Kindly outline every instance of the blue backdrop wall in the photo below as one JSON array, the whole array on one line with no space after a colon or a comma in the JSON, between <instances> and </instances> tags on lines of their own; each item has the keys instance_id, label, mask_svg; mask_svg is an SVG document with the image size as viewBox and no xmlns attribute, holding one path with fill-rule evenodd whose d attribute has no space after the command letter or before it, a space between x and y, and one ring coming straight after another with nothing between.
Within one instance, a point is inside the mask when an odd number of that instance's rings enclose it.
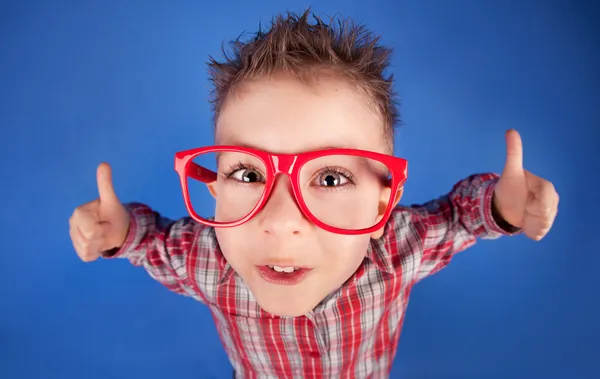
<instances>
[{"instance_id":1,"label":"blue backdrop wall","mask_svg":"<svg viewBox=\"0 0 600 379\"><path fill-rule=\"evenodd\" d=\"M471 173L503 169L505 128L517 128L523 136L525 168L554 182L561 198L558 217L551 233L539 243L520 237L480 243L456 258L449 268L415 286L392 374L395 378L598 378L599 328L600 252L594 236L598 233L599 105L598 7L575 1L397 1L371 0L366 2L261 0L257 2L129 1L0 2L0 198L3 202L0 231L3 246L0 258L0 378L227 378L232 371L206 307L170 292L126 262L82 263L75 254L68 236L68 219L75 206L96 198L95 168L103 159L113 164L115 187L123 201L142 201L173 218L186 215L173 163L174 151L212 143L208 98L209 84L204 64L209 54L219 54L221 43L270 20L278 11L300 11L310 4L321 15L339 14L356 18L384 36L383 42L394 47L393 68L401 97L404 125L399 131L396 154L409 159L411 170L403 203L423 202L446 192L453 183Z\"/></svg>"}]
</instances>

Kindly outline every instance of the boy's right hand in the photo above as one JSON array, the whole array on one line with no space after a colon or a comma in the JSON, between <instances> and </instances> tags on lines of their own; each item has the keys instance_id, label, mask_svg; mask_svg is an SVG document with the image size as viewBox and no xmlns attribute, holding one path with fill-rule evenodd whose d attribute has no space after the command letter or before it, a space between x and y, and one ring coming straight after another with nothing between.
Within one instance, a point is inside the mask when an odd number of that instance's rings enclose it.
<instances>
[{"instance_id":1,"label":"boy's right hand","mask_svg":"<svg viewBox=\"0 0 600 379\"><path fill-rule=\"evenodd\" d=\"M119 200L114 190L110 166L106 163L101 163L97 170L97 179L99 198L76 208L69 221L70 225L70 236L75 249L80 259L86 262L94 261L105 251L121 247L125 240L129 229L129 213Z\"/></svg>"}]
</instances>

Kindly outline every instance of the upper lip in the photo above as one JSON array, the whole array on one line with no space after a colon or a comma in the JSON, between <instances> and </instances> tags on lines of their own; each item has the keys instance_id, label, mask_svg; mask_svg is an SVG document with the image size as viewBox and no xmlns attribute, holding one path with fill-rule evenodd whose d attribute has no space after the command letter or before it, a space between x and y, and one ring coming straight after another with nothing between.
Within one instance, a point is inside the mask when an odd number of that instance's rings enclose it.
<instances>
[{"instance_id":1,"label":"upper lip","mask_svg":"<svg viewBox=\"0 0 600 379\"><path fill-rule=\"evenodd\" d=\"M290 261L278 261L272 260L274 261L267 261L257 265L260 266L273 266L284 267L305 268L311 268L309 267L304 265L298 264L296 264Z\"/></svg>"}]
</instances>

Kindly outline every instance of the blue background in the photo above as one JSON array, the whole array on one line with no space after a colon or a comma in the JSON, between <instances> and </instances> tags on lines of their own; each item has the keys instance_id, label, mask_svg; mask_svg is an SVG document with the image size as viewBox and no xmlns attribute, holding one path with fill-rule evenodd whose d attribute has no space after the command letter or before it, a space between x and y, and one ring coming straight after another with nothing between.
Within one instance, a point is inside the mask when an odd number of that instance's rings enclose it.
<instances>
[{"instance_id":1,"label":"blue background","mask_svg":"<svg viewBox=\"0 0 600 379\"><path fill-rule=\"evenodd\" d=\"M211 116L207 101L209 84L204 64L209 54L219 55L222 42L254 30L280 10L302 11L310 2L268 2L131 1L81 2L2 2L0 9L0 194L3 204L0 220L0 236L4 244L0 256L0 378L227 378L232 371L206 307L170 292L125 261L81 263L68 240L68 219L75 207L96 197L95 168L103 159L113 164L115 187L122 200L146 202L168 217L186 216L173 161L173 152L211 143ZM552 181L561 196L558 219L548 237L538 244L522 236L481 243L457 257L447 269L414 287L392 375L405 378L599 378L600 254L594 235L598 232L599 106L598 8L584 2L554 1L368 1L320 1L312 8L321 15L338 13L356 18L384 36L383 42L395 48L393 67L402 101L403 125L399 131L397 154L410 160L410 175L403 203L422 202L444 193L458 180L474 172L501 171L504 161L504 129L517 127L524 140L525 168Z\"/></svg>"}]
</instances>

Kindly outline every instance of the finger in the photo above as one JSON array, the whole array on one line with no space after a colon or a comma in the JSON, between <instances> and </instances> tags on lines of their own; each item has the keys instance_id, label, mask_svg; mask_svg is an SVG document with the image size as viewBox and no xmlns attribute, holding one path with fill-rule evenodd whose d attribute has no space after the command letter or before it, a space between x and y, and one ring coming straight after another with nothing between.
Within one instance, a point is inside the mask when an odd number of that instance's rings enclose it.
<instances>
[{"instance_id":1,"label":"finger","mask_svg":"<svg viewBox=\"0 0 600 379\"><path fill-rule=\"evenodd\" d=\"M502 175L506 177L511 177L515 176L522 175L523 171L523 152L522 141L519 133L515 130L512 129L507 131L505 136L506 142L506 159L504 169Z\"/></svg>"},{"instance_id":2,"label":"finger","mask_svg":"<svg viewBox=\"0 0 600 379\"><path fill-rule=\"evenodd\" d=\"M540 180L544 180L542 178L538 176L527 170L524 170L525 175L527 180L531 182L531 183L535 183Z\"/></svg>"},{"instance_id":3,"label":"finger","mask_svg":"<svg viewBox=\"0 0 600 379\"><path fill-rule=\"evenodd\" d=\"M115 203L119 201L113 186L112 177L112 171L110 165L107 163L102 163L98 166L97 173L97 180L100 202L102 204L110 205Z\"/></svg>"},{"instance_id":4,"label":"finger","mask_svg":"<svg viewBox=\"0 0 600 379\"><path fill-rule=\"evenodd\" d=\"M74 214L73 223L76 228L80 233L84 239L90 239L95 238L100 231L97 226L98 224L98 220L97 213L89 210L83 210L78 208Z\"/></svg>"},{"instance_id":5,"label":"finger","mask_svg":"<svg viewBox=\"0 0 600 379\"><path fill-rule=\"evenodd\" d=\"M527 237L536 241L540 241L541 240L546 236L549 231L549 229L547 230L529 231L525 231L524 233Z\"/></svg>"},{"instance_id":6,"label":"finger","mask_svg":"<svg viewBox=\"0 0 600 379\"><path fill-rule=\"evenodd\" d=\"M79 246L80 253L78 255L82 261L87 262L91 262L97 259L101 256L101 249L98 248L99 244L98 240L91 240L86 242Z\"/></svg>"},{"instance_id":7,"label":"finger","mask_svg":"<svg viewBox=\"0 0 600 379\"><path fill-rule=\"evenodd\" d=\"M91 261L93 259L90 253L87 240L84 238L76 226L72 225L70 228L69 232L72 242L74 248L77 254L82 261L87 262Z\"/></svg>"},{"instance_id":8,"label":"finger","mask_svg":"<svg viewBox=\"0 0 600 379\"><path fill-rule=\"evenodd\" d=\"M101 224L99 223L94 225L91 229L86 229L84 234L81 228L77 227L84 240L100 240L105 239L106 235L107 235L106 230L107 232L107 224L105 223Z\"/></svg>"},{"instance_id":9,"label":"finger","mask_svg":"<svg viewBox=\"0 0 600 379\"><path fill-rule=\"evenodd\" d=\"M523 226L523 230L524 234L533 239L537 241L541 240L549 231L551 229L554 219L555 218L528 216L524 218Z\"/></svg>"},{"instance_id":10,"label":"finger","mask_svg":"<svg viewBox=\"0 0 600 379\"><path fill-rule=\"evenodd\" d=\"M558 204L558 195L554 186L551 182L536 176L530 173L526 173L527 180L527 184L530 192L534 195L535 198L540 200L545 203L553 206Z\"/></svg>"},{"instance_id":11,"label":"finger","mask_svg":"<svg viewBox=\"0 0 600 379\"><path fill-rule=\"evenodd\" d=\"M89 239L85 239L76 227L70 227L70 233L73 245L77 254L83 262L90 262L95 260L100 256L102 251L101 247L105 240L101 238Z\"/></svg>"},{"instance_id":12,"label":"finger","mask_svg":"<svg viewBox=\"0 0 600 379\"><path fill-rule=\"evenodd\" d=\"M552 201L545 201L536 197L534 197L527 203L525 211L528 214L537 217L547 217L549 218L556 214L557 209L557 205L555 201L551 200Z\"/></svg>"},{"instance_id":13,"label":"finger","mask_svg":"<svg viewBox=\"0 0 600 379\"><path fill-rule=\"evenodd\" d=\"M70 236L74 244L81 247L88 245L90 241L99 242L97 241L104 242L111 226L110 223L104 222L102 223L93 221L91 217L78 217L76 211L69 221L70 227Z\"/></svg>"},{"instance_id":14,"label":"finger","mask_svg":"<svg viewBox=\"0 0 600 379\"><path fill-rule=\"evenodd\" d=\"M81 239L79 231L73 226L72 225L69 229L69 233L74 249L79 256L82 252L81 245L79 241Z\"/></svg>"}]
</instances>

